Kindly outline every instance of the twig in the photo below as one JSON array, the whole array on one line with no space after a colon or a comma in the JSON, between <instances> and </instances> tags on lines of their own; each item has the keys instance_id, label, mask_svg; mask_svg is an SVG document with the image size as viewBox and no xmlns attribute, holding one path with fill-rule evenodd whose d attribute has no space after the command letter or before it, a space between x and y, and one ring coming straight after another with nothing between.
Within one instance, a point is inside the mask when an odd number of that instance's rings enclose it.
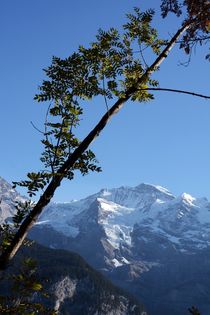
<instances>
[{"instance_id":1,"label":"twig","mask_svg":"<svg viewBox=\"0 0 210 315\"><path fill-rule=\"evenodd\" d=\"M147 67L148 69L148 65L144 57L143 52L141 45L141 43L137 43L139 44L140 54L144 63L146 69Z\"/></svg>"},{"instance_id":2,"label":"twig","mask_svg":"<svg viewBox=\"0 0 210 315\"><path fill-rule=\"evenodd\" d=\"M50 141L48 137L48 132L47 128L48 124L48 119L50 108L52 105L52 103L50 103L47 109L45 117L45 133L44 133L46 141L52 145L53 147L53 144L50 138ZM53 162L52 155L49 147L48 149L49 157L50 161L50 165L52 173L54 174L54 166L52 162Z\"/></svg>"},{"instance_id":3,"label":"twig","mask_svg":"<svg viewBox=\"0 0 210 315\"><path fill-rule=\"evenodd\" d=\"M46 134L42 131L37 127L36 127L32 121L31 120L30 122L34 129L38 131L39 133L44 134Z\"/></svg>"},{"instance_id":4,"label":"twig","mask_svg":"<svg viewBox=\"0 0 210 315\"><path fill-rule=\"evenodd\" d=\"M139 89L139 87L147 81L149 77L160 65L167 57L171 50L174 46L178 38L190 27L190 23L187 23L180 28L176 33L169 43L165 48L146 71L142 75L135 84L130 87L125 91L125 95L119 98L108 111L103 116L93 129L89 133L83 140L80 144L74 151L66 160L62 165L57 171L55 175L50 182L32 210L29 216L25 218L8 247L1 253L0 258L0 271L4 270L15 255L18 250L26 237L28 232L32 227L37 220L39 216L42 212L44 208L50 201L54 195L55 191L60 185L62 180L67 172L73 167L75 163L81 156L93 141L98 137L109 121L113 115L117 114L123 106Z\"/></svg>"},{"instance_id":5,"label":"twig","mask_svg":"<svg viewBox=\"0 0 210 315\"><path fill-rule=\"evenodd\" d=\"M103 81L102 79L103 84L103 88L104 94L103 94L106 107L107 112L109 109L107 100L106 96L105 92L106 94L105 84L104 75L103 77Z\"/></svg>"},{"instance_id":6,"label":"twig","mask_svg":"<svg viewBox=\"0 0 210 315\"><path fill-rule=\"evenodd\" d=\"M203 98L208 99L210 99L210 96L205 95L188 91L176 89L164 88L144 88L139 90L157 91L161 91L172 92L186 94L194 96Z\"/></svg>"},{"instance_id":7,"label":"twig","mask_svg":"<svg viewBox=\"0 0 210 315\"><path fill-rule=\"evenodd\" d=\"M201 41L210 40L210 36L206 36L204 37L200 37L187 41L190 43L195 43ZM166 41L163 41L165 42L160 45L162 46L167 46L169 42L167 39ZM180 41L176 41L176 44L181 44L185 41L182 40L178 40ZM137 50L133 51L133 53L140 53L141 51L140 50ZM142 49L142 53L145 49L149 48L149 46L146 46Z\"/></svg>"}]
</instances>

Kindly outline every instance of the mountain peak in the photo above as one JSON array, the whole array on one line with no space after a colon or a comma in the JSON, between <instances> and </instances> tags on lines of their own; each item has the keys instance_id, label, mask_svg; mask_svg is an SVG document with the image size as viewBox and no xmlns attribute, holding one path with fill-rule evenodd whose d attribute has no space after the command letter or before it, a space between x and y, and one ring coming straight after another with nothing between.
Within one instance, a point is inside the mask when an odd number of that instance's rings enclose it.
<instances>
[{"instance_id":1,"label":"mountain peak","mask_svg":"<svg viewBox=\"0 0 210 315\"><path fill-rule=\"evenodd\" d=\"M106 188L102 188L99 193L101 197L105 197L111 195L111 192Z\"/></svg>"},{"instance_id":2,"label":"mountain peak","mask_svg":"<svg viewBox=\"0 0 210 315\"><path fill-rule=\"evenodd\" d=\"M193 197L189 194L184 192L181 196L181 200L182 200L187 203L191 205L193 205L193 202L197 199Z\"/></svg>"},{"instance_id":3,"label":"mountain peak","mask_svg":"<svg viewBox=\"0 0 210 315\"><path fill-rule=\"evenodd\" d=\"M137 184L136 188L142 190L154 191L159 192L165 194L174 198L173 194L167 189L166 188L159 185L156 185L148 183L142 183L138 185Z\"/></svg>"},{"instance_id":4,"label":"mountain peak","mask_svg":"<svg viewBox=\"0 0 210 315\"><path fill-rule=\"evenodd\" d=\"M110 189L104 188L100 190L97 194L90 196L91 198L88 197L88 199L103 198L105 199L129 208L142 208L146 207L154 202L159 199L165 201L169 201L175 198L167 189L161 186L157 186L150 184L143 183L136 186L137 187L122 186L118 188L114 188Z\"/></svg>"},{"instance_id":5,"label":"mountain peak","mask_svg":"<svg viewBox=\"0 0 210 315\"><path fill-rule=\"evenodd\" d=\"M1 177L0 178L0 200L5 201L10 203L13 202L17 199L22 199L19 193L13 188L11 184L6 181L6 180Z\"/></svg>"}]
</instances>

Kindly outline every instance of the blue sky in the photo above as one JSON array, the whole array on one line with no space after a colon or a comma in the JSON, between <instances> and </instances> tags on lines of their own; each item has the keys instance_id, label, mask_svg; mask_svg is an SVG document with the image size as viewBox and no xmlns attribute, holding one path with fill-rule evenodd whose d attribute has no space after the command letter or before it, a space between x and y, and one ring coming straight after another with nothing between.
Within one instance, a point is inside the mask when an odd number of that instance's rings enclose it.
<instances>
[{"instance_id":1,"label":"blue sky","mask_svg":"<svg viewBox=\"0 0 210 315\"><path fill-rule=\"evenodd\" d=\"M74 2L67 0L38 0L34 1L22 0L17 1L3 0L0 6L1 51L0 66L0 81L1 117L0 115L1 152L0 175L9 181L24 179L27 172L40 169L39 157L41 150L39 133L30 125L31 120L37 127L42 128L47 105L34 102L33 97L44 77L42 69L50 65L52 56L66 57L76 50L79 44L87 46L89 42L93 41L99 27L106 29L112 26L118 27L125 22L125 14L135 6L145 7L157 7L160 2L155 0L143 1L124 0L90 1L78 0ZM95 153L104 172L94 173L84 177L77 175L72 182L65 181L54 197L56 201L66 201L83 197L105 187L109 188L125 185L137 185L143 182L161 185L166 187L177 195L185 191L195 196L206 196L210 199L209 183L210 179L210 101L183 95L160 92L155 94L155 100L145 104L128 102L120 113L114 117L98 139L92 144L91 148ZM194 52L189 67L180 66L180 62L186 61L186 56L176 48L162 65L155 77L159 79L161 87L184 89L206 94L210 94L209 81L209 64L204 57L207 52L207 46ZM102 99L84 105L84 115L81 127L81 135L85 135L94 125L105 111L106 107ZM179 22L175 17L171 17L167 20L163 20L157 15L154 22L155 26L159 28L162 35L171 36L176 30Z\"/></svg>"}]
</instances>

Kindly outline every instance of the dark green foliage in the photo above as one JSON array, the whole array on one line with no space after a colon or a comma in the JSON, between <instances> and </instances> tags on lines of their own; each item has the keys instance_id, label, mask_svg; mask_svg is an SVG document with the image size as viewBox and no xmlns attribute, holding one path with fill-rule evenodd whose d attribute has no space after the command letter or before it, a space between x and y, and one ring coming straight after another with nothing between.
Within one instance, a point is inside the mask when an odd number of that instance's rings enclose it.
<instances>
[{"instance_id":1,"label":"dark green foliage","mask_svg":"<svg viewBox=\"0 0 210 315\"><path fill-rule=\"evenodd\" d=\"M15 205L16 211L12 218L14 224L14 228L19 228L20 225L26 216L30 213L31 209L33 206L34 205L33 202L29 201L22 202L20 201L18 202L16 202Z\"/></svg>"},{"instance_id":2,"label":"dark green foliage","mask_svg":"<svg viewBox=\"0 0 210 315\"><path fill-rule=\"evenodd\" d=\"M0 252L6 249L10 246L12 240L15 234L19 228L21 224L25 218L30 212L33 208L34 204L32 201L27 200L23 202L22 201L18 201L14 203L14 206L16 210L12 218L12 222L10 224L8 223L4 223L0 225L0 237L1 241L0 246ZM25 240L24 245L30 245L30 242L26 241Z\"/></svg>"},{"instance_id":3,"label":"dark green foliage","mask_svg":"<svg viewBox=\"0 0 210 315\"><path fill-rule=\"evenodd\" d=\"M4 223L0 225L0 241L1 239L0 247L0 251L2 251L7 248L10 244L13 237L13 231L10 226L9 224Z\"/></svg>"},{"instance_id":4,"label":"dark green foliage","mask_svg":"<svg viewBox=\"0 0 210 315\"><path fill-rule=\"evenodd\" d=\"M134 101L148 101L154 97L147 90L149 86L157 86L158 82L151 79L151 75L158 67L153 67L145 72L145 63L141 53L135 54L136 46L141 50L142 46L149 47L154 54L159 54L162 41L158 39L157 31L151 25L154 11L150 10L143 13L136 7L134 13L127 15L128 21L123 27L122 33L112 27L107 31L99 30L95 41L87 48L80 46L77 51L64 60L53 56L52 65L45 69L47 78L40 87L40 93L34 97L39 102L48 102L48 106L42 140L44 150L41 156L41 160L45 170L27 173L27 179L19 182L14 182L14 189L17 185L26 188L30 198L39 192L43 191L38 203L25 208L18 208L14 223L14 231L8 234L7 226L3 228L7 239L4 248L4 257L2 261L7 260L12 253L12 248L19 246L23 235L30 226L30 222L34 222L45 206L50 200L64 177L70 180L74 178L75 171L79 171L83 176L92 171L100 172L95 154L87 147L105 126L108 120L95 128L81 143L76 133L83 113L82 102L100 96L105 100L107 106L107 99L117 98L122 103L129 98ZM28 225L23 224L25 219Z\"/></svg>"},{"instance_id":5,"label":"dark green foliage","mask_svg":"<svg viewBox=\"0 0 210 315\"><path fill-rule=\"evenodd\" d=\"M112 27L107 31L99 30L95 41L87 48L80 46L77 52L65 59L53 57L52 64L45 71L47 78L40 87L40 93L34 97L39 102L47 102L48 106L44 128L42 142L44 149L40 159L44 166L44 170L36 172L28 172L26 180L14 182L14 188L18 185L26 188L30 198L48 186L36 205L28 201L16 205L16 212L13 218L13 224L4 224L0 227L1 237L1 256L0 265L3 270L8 262L16 253L29 229L43 209L50 200L63 178L73 180L75 171L79 171L83 176L92 171L100 171L94 153L88 147L95 135L84 145L84 149L80 147L83 143L78 139L77 132L83 112L82 102L100 96L105 99L107 106L107 99L118 99L120 105L129 99L133 101L148 101L154 97L146 90L151 86L157 86L158 82L151 79L151 74L158 69L159 63L158 59L148 68L142 53L143 49L149 48L152 53L161 56L160 61L167 57L167 48L160 54L161 45L167 45L166 41L158 39L157 30L152 27L152 22L154 11L150 10L143 13L136 7L133 13L127 15L128 21L123 27L122 33ZM43 261L39 251L39 258L43 270L50 279L61 271L66 272L74 278L83 279L88 275L91 279L94 294L90 295L83 291L69 302L73 314L86 314L87 309L94 306L93 310L100 310L102 303L110 306L119 304L119 290L113 287L110 283L95 273L83 262L76 261L69 270L64 258L52 256L52 267L49 272L50 252L46 261L46 255ZM8 297L1 296L0 312L6 314L34 314L38 312L43 315L49 311L41 303L31 303L31 295L42 290L41 284L37 281L36 270L33 260L29 259L24 261L22 268L19 272L12 273L13 289L15 294ZM208 32L209 23L209 6L204 1L186 0L182 2L187 8L188 15L187 22L195 21L189 29L181 45L188 54L191 48L189 40L194 39L198 32ZM163 17L170 11L180 15L181 11L180 2L173 0L163 0L162 5ZM68 167L66 163L79 147L79 155ZM102 122L102 127L100 126L96 134L99 134L106 124ZM140 314L140 308L137 303L136 309L133 313ZM82 299L83 309L77 309ZM168 47L172 47L173 39ZM138 48L138 54L134 53Z\"/></svg>"},{"instance_id":6,"label":"dark green foliage","mask_svg":"<svg viewBox=\"0 0 210 315\"><path fill-rule=\"evenodd\" d=\"M27 188L30 197L36 194L40 189L44 189L52 177L58 176L73 179L75 170L79 170L83 176L90 171L100 171L100 167L96 166L97 161L93 152L89 150L84 152L72 168L62 173L58 172L66 160L75 150L81 143L76 134L76 130L79 126L80 121L83 111L81 102L85 100L89 100L97 96L101 96L110 99L117 97L123 97L126 92L130 87L134 86L145 71L142 59L140 54L137 55L133 52L140 46L150 47L155 54L159 54L163 41L159 40L157 32L151 25L154 11L150 10L141 13L138 8L134 8L134 13L127 15L128 21L123 27L122 33L112 27L107 31L99 30L95 41L87 48L80 46L77 52L64 59L53 57L51 66L44 70L47 77L40 87L40 93L34 97L39 102L49 102L42 142L44 149L41 158L46 170L35 173L33 172L27 174L28 179L20 182L14 182L14 186L18 185ZM138 87L138 91L132 95L132 100L147 101L151 99L152 95L146 90L149 85L153 86L157 86L158 82L154 81L147 77L143 83Z\"/></svg>"},{"instance_id":7,"label":"dark green foliage","mask_svg":"<svg viewBox=\"0 0 210 315\"><path fill-rule=\"evenodd\" d=\"M188 309L188 310L190 314L195 315L201 315L201 314L197 308L193 306L191 306L193 307Z\"/></svg>"},{"instance_id":8,"label":"dark green foliage","mask_svg":"<svg viewBox=\"0 0 210 315\"><path fill-rule=\"evenodd\" d=\"M8 275L6 291L8 291L8 295L5 294L5 292L1 292L0 299L0 314L23 315L46 314L51 315L55 315L56 312L45 307L43 303L34 302L33 299L34 294L40 294L43 298L48 296L43 292L42 284L38 281L37 276L37 266L35 261L30 258L25 258L21 264L20 269L16 274L12 272Z\"/></svg>"},{"instance_id":9,"label":"dark green foliage","mask_svg":"<svg viewBox=\"0 0 210 315\"><path fill-rule=\"evenodd\" d=\"M178 16L180 16L182 13L181 6L182 8L181 3L178 2L180 1L174 0L162 0L161 7L162 11L162 15L164 19L168 14L170 12L174 13Z\"/></svg>"},{"instance_id":10,"label":"dark green foliage","mask_svg":"<svg viewBox=\"0 0 210 315\"><path fill-rule=\"evenodd\" d=\"M68 277L73 280L77 281L77 289L71 299L65 300L65 305L61 305L60 313L64 315L69 314L80 315L93 314L97 311L101 314L107 313L109 309L114 309L119 306L122 299L127 299L128 309L130 306L130 314L135 315L140 315L144 307L134 298L121 289L116 287L99 273L92 268L77 254L71 253L64 250L54 250L35 244L34 244L30 247L24 247L15 258L14 264L7 271L7 273L17 275L14 279L19 279L21 274L21 282L18 281L22 291L25 295L25 288L28 287L30 292L35 292L33 282L35 282L35 290L36 288L37 279L42 279L43 289L38 286L38 290L36 295L34 295L34 299L30 300L30 303L37 306L37 304L42 305L43 309L50 309L54 307L55 302L54 289L52 292L53 285L64 278ZM36 272L31 274L27 272L20 272L22 260L26 256L31 257L30 260L34 265L34 261L38 260L39 262L37 266L35 264ZM0 295L4 297L3 293L11 293L6 286L4 280L0 289ZM102 304L107 307L106 311L102 313ZM26 280L25 284L22 287L22 277ZM48 297L43 296L43 290L47 293ZM38 314L54 314L52 313L46 313L42 311ZM30 304L25 305L26 310ZM17 314L20 315L21 313L13 313L13 315ZM132 309L135 304L136 306L133 311ZM22 314L31 314L23 312ZM25 296L24 300L29 297Z\"/></svg>"},{"instance_id":11,"label":"dark green foliage","mask_svg":"<svg viewBox=\"0 0 210 315\"><path fill-rule=\"evenodd\" d=\"M177 40L186 30L186 24L178 30L168 43L158 38L157 30L152 27L154 11L150 10L142 12L136 7L133 13L127 15L128 21L123 27L122 31L111 28L107 31L99 30L95 41L87 48L80 46L77 52L64 59L53 57L52 64L44 71L47 77L39 88L40 92L34 98L39 102L47 102L47 109L42 142L44 148L41 158L44 170L35 172L29 172L25 181L14 182L14 186L26 187L30 198L41 191L41 196L36 204L26 203L17 207L17 212L13 219L13 225L3 225L1 229L3 241L1 248L0 266L1 270L5 269L8 263L12 259L23 242L28 232L44 208L50 201L63 178L72 179L78 170L83 176L92 171L102 171L97 165L97 160L93 152L87 148L105 127L112 115L118 112L124 103L129 100L142 102L151 100L154 96L148 92L149 87L158 85L158 82L151 78L152 73L157 70L166 57ZM100 96L107 103L107 99L115 99L114 105L110 108L82 142L78 137L77 131L83 112L82 106L83 102ZM158 55L150 66L146 64L142 52L147 47L153 55ZM201 26L194 23L189 29L193 37L193 27L204 30ZM190 12L189 16L194 20L194 13ZM169 1L163 1L163 11L165 6ZM166 45L162 52L159 51L162 45ZM167 13L171 8L166 8Z\"/></svg>"},{"instance_id":12,"label":"dark green foliage","mask_svg":"<svg viewBox=\"0 0 210 315\"><path fill-rule=\"evenodd\" d=\"M207 0L162 0L161 6L162 12L162 16L165 17L167 16L169 12L175 13L178 17L183 13L187 13L185 15L185 19L183 23L191 23L191 25L184 36L180 44L180 48L183 48L186 53L189 54L192 52L192 49L197 43L201 45L208 42L210 37L206 35L210 32L210 2ZM209 53L206 57L207 60L209 60Z\"/></svg>"},{"instance_id":13,"label":"dark green foliage","mask_svg":"<svg viewBox=\"0 0 210 315\"><path fill-rule=\"evenodd\" d=\"M97 96L110 99L115 98L124 98L127 92L134 87L136 91L132 91L131 100L148 101L154 97L147 90L149 86L157 86L159 82L151 80L149 73L140 84L138 83L145 71L146 65L142 52L146 48L150 48L154 54L160 55L160 47L168 43L158 38L157 30L152 27L153 11L140 12L139 8L134 8L134 13L127 14L128 22L123 25L123 33L112 27L107 31L99 30L95 41L87 48L80 46L77 52L64 59L53 57L51 66L44 70L47 77L40 87L40 93L34 97L39 102L48 102L48 107L42 141L44 148L41 158L45 171L33 172L27 174L28 179L20 182L14 182L14 186L19 185L27 188L30 197L46 186L53 177L73 179L75 170L79 170L83 176L90 171L101 171L100 167L96 166L97 161L92 151L85 151L71 168L60 171L65 162L78 147L81 143L77 136L76 130L79 126L83 111L82 106L82 101L91 99ZM183 23L190 25L180 45L188 55L199 34L201 35L199 42L203 43L203 33L209 32L209 2L205 0L187 0L183 1L173 0L163 0L161 6L163 18L167 16L168 12L172 12L179 16L182 12L183 6L187 8L187 16ZM135 54L136 49L140 50L139 55Z\"/></svg>"}]
</instances>

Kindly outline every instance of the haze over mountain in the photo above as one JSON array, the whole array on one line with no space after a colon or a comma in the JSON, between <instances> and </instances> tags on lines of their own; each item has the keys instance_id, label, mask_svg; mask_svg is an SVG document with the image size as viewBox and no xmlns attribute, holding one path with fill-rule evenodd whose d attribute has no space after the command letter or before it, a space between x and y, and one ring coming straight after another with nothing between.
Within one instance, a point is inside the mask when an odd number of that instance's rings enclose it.
<instances>
[{"instance_id":1,"label":"haze over mountain","mask_svg":"<svg viewBox=\"0 0 210 315\"><path fill-rule=\"evenodd\" d=\"M203 314L210 315L210 263L210 202L205 198L197 199L186 193L176 197L165 188L148 184L141 184L135 187L123 187L111 189L103 189L97 193L81 200L64 203L52 203L45 209L38 222L31 232L30 237L43 244L52 248L60 248L74 251L80 254L94 267L101 271L116 284L128 290L144 303L150 315L186 315L188 306L197 305Z\"/></svg>"}]
</instances>

